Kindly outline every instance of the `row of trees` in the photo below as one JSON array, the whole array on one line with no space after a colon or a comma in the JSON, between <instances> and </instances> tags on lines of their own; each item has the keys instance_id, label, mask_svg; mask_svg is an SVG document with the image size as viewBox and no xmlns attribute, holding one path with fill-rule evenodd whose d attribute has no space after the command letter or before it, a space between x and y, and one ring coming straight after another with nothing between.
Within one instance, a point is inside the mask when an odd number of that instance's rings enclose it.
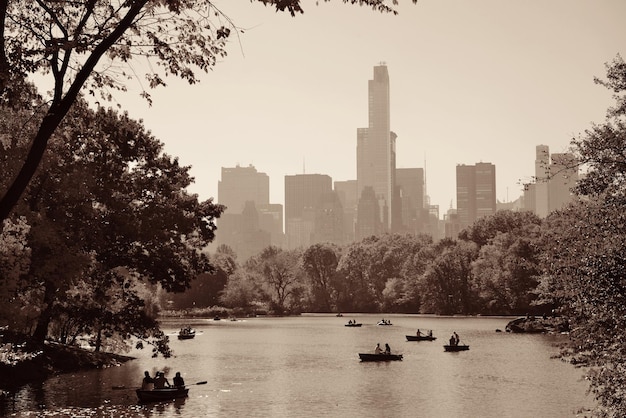
<instances>
[{"instance_id":1,"label":"row of trees","mask_svg":"<svg viewBox=\"0 0 626 418\"><path fill-rule=\"evenodd\" d=\"M434 243L429 235L418 236L390 234L370 237L341 248L332 244L316 244L304 250L286 250L271 246L238 266L233 251L222 245L213 257L217 266L228 265L228 274L221 266L218 273L199 277L191 283L192 289L184 294L171 298L176 308L207 307L216 301L229 308L250 312L261 309L276 314L307 312L387 312L453 314L524 314L537 311L535 291L541 278L540 256L542 252L541 220L531 213L504 211L483 219L464 231L458 240L447 239Z\"/></svg>"}]
</instances>

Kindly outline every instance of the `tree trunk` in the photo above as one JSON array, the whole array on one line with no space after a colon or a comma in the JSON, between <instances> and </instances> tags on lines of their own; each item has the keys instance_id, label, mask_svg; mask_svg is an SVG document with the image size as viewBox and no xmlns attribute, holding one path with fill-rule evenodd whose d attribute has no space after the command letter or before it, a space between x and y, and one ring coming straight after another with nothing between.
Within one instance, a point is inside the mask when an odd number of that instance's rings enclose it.
<instances>
[{"instance_id":1,"label":"tree trunk","mask_svg":"<svg viewBox=\"0 0 626 418\"><path fill-rule=\"evenodd\" d=\"M39 316L35 330L31 338L31 343L36 347L44 346L43 345L48 334L48 330L53 314L54 297L56 289L52 282L46 281L44 283L44 292L43 305L45 306Z\"/></svg>"},{"instance_id":2,"label":"tree trunk","mask_svg":"<svg viewBox=\"0 0 626 418\"><path fill-rule=\"evenodd\" d=\"M38 319L36 327L34 332L31 338L31 342L33 346L37 347L41 347L44 343L47 336L48 332L49 325L52 318L52 309L50 303L41 313Z\"/></svg>"},{"instance_id":3,"label":"tree trunk","mask_svg":"<svg viewBox=\"0 0 626 418\"><path fill-rule=\"evenodd\" d=\"M26 189L37 169L47 147L48 141L65 114L61 116L57 114L51 109L44 118L21 169L0 202L0 222L8 218L13 209Z\"/></svg>"}]
</instances>

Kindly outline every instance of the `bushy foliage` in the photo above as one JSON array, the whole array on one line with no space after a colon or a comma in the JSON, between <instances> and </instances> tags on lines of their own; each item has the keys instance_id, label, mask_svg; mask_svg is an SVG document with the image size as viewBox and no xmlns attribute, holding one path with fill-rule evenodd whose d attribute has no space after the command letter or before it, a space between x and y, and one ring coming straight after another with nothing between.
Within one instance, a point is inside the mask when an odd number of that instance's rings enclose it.
<instances>
[{"instance_id":1,"label":"bushy foliage","mask_svg":"<svg viewBox=\"0 0 626 418\"><path fill-rule=\"evenodd\" d=\"M626 137L624 97L626 92L626 66L619 55L608 67L608 78L602 84L612 89L616 95L617 105L608 111L606 123L596 125L571 143L579 160L590 170L576 188L583 200L553 215L548 220L544 266L546 274L541 287L546 299L552 299L559 307L561 313L568 316L572 324L571 341L565 352L574 362L591 367L589 374L592 390L601 404L597 412L600 416L619 417L626 415L626 351L623 331L626 327L626 208Z\"/></svg>"}]
</instances>

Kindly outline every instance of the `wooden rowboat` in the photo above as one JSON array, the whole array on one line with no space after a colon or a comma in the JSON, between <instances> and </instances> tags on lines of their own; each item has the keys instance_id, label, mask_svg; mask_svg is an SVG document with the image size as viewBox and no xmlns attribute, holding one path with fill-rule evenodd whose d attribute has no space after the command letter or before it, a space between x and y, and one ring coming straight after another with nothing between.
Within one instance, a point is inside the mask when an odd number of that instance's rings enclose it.
<instances>
[{"instance_id":1,"label":"wooden rowboat","mask_svg":"<svg viewBox=\"0 0 626 418\"><path fill-rule=\"evenodd\" d=\"M363 353L359 353L359 356L362 362L376 362L397 361L403 359L403 354L383 354Z\"/></svg>"},{"instance_id":2,"label":"wooden rowboat","mask_svg":"<svg viewBox=\"0 0 626 418\"><path fill-rule=\"evenodd\" d=\"M136 393L139 401L144 402L150 402L170 400L187 397L189 389L183 387L179 388L173 387L171 388L167 388L148 390L136 389Z\"/></svg>"},{"instance_id":3,"label":"wooden rowboat","mask_svg":"<svg viewBox=\"0 0 626 418\"><path fill-rule=\"evenodd\" d=\"M406 335L407 342L408 341L433 341L437 339L437 337L425 335L418 335L420 336L414 335Z\"/></svg>"},{"instance_id":4,"label":"wooden rowboat","mask_svg":"<svg viewBox=\"0 0 626 418\"><path fill-rule=\"evenodd\" d=\"M178 334L178 339L191 339L195 337L195 333L196 333L194 329L187 327L185 328L181 328L181 329Z\"/></svg>"},{"instance_id":5,"label":"wooden rowboat","mask_svg":"<svg viewBox=\"0 0 626 418\"><path fill-rule=\"evenodd\" d=\"M362 325L362 323L347 323L349 324L345 324L344 326L349 327L361 327Z\"/></svg>"},{"instance_id":6,"label":"wooden rowboat","mask_svg":"<svg viewBox=\"0 0 626 418\"><path fill-rule=\"evenodd\" d=\"M469 345L444 345L444 350L448 352L453 352L464 351L469 350Z\"/></svg>"}]
</instances>

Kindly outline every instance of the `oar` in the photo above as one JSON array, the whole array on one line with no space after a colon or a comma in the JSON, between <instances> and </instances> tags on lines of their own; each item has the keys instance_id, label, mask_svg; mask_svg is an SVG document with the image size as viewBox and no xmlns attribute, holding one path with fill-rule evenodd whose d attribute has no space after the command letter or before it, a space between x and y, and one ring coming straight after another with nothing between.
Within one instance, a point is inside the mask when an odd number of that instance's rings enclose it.
<instances>
[{"instance_id":1,"label":"oar","mask_svg":"<svg viewBox=\"0 0 626 418\"><path fill-rule=\"evenodd\" d=\"M208 383L208 381L202 381L198 382L191 385L203 385Z\"/></svg>"}]
</instances>

